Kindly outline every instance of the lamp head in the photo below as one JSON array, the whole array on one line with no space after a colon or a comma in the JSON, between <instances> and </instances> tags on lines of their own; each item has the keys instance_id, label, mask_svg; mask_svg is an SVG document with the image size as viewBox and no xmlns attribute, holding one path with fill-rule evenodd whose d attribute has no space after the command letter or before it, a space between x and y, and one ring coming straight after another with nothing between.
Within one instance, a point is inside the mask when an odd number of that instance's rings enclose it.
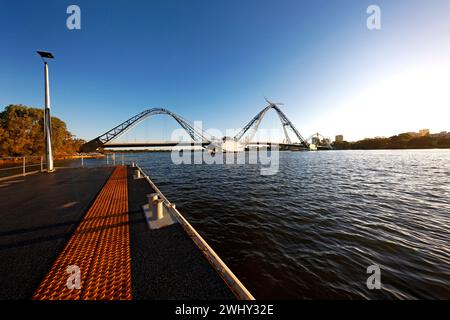
<instances>
[{"instance_id":1,"label":"lamp head","mask_svg":"<svg viewBox=\"0 0 450 320\"><path fill-rule=\"evenodd\" d=\"M42 57L40 58L54 59L54 57L52 53L44 51L37 51L37 53Z\"/></svg>"}]
</instances>

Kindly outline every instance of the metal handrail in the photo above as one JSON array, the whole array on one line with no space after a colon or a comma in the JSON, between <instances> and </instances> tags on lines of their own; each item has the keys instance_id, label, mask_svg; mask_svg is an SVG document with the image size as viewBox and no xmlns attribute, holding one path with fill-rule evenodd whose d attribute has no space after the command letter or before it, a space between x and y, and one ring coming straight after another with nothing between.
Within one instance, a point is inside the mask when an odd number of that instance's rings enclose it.
<instances>
[{"instance_id":1,"label":"metal handrail","mask_svg":"<svg viewBox=\"0 0 450 320\"><path fill-rule=\"evenodd\" d=\"M0 171L3 171L15 169L19 169L24 167L23 165L21 166L10 167L0 168ZM29 165L27 165L25 166L26 168L30 167L34 167L42 165L40 164L33 164Z\"/></svg>"},{"instance_id":2,"label":"metal handrail","mask_svg":"<svg viewBox=\"0 0 450 320\"><path fill-rule=\"evenodd\" d=\"M44 171L44 156L17 156L15 157L0 157L0 172L3 172L17 170L23 169L21 175L24 176L31 173L42 172ZM77 155L81 162L81 167L85 166L84 165L84 161L87 157L91 158L93 154L86 154L82 153ZM0 177L2 179L15 176L20 175L20 173ZM40 170L35 170L33 171L27 170L28 168L39 167L40 165ZM59 155L59 157L70 157L74 155ZM5 164L1 164L2 160L7 162ZM21 163L21 165L18 164Z\"/></svg>"},{"instance_id":3,"label":"metal handrail","mask_svg":"<svg viewBox=\"0 0 450 320\"><path fill-rule=\"evenodd\" d=\"M33 167L40 166L40 171L44 170L43 169L43 156L22 156L20 157L2 157L1 156L0 161L4 160L8 161L9 160L13 160L12 162L12 166L7 165L3 167L0 167L0 171L4 171L2 172L8 171L22 169L22 174L20 175L24 176L28 173L30 173L31 172L27 172L27 168ZM35 163L29 164L30 162L27 163L27 159L40 159L40 163ZM23 165L18 166L14 164L21 161Z\"/></svg>"}]
</instances>

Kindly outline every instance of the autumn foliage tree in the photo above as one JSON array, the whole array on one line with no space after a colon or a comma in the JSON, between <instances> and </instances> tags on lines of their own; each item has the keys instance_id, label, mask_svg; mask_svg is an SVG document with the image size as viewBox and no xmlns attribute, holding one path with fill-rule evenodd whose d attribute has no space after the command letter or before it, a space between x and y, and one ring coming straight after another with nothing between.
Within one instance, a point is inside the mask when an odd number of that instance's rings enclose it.
<instances>
[{"instance_id":1,"label":"autumn foliage tree","mask_svg":"<svg viewBox=\"0 0 450 320\"><path fill-rule=\"evenodd\" d=\"M21 105L8 105L0 115L0 157L11 156L44 155L44 124L43 126L44 112L42 109L28 107ZM55 155L75 154L84 141L76 138L68 131L65 123L56 117L52 117L52 146Z\"/></svg>"}]
</instances>

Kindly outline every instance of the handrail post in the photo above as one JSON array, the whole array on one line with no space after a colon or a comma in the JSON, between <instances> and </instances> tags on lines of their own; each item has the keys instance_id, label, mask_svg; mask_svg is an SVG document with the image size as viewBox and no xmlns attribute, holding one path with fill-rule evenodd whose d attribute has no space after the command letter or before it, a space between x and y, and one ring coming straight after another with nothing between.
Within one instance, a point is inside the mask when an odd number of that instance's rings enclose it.
<instances>
[{"instance_id":1,"label":"handrail post","mask_svg":"<svg viewBox=\"0 0 450 320\"><path fill-rule=\"evenodd\" d=\"M43 157L41 154L40 158L41 172L43 172Z\"/></svg>"},{"instance_id":2,"label":"handrail post","mask_svg":"<svg viewBox=\"0 0 450 320\"><path fill-rule=\"evenodd\" d=\"M84 167L84 163L83 154L81 154L81 167Z\"/></svg>"},{"instance_id":3,"label":"handrail post","mask_svg":"<svg viewBox=\"0 0 450 320\"><path fill-rule=\"evenodd\" d=\"M24 155L23 160L23 176L27 175L26 174L26 159Z\"/></svg>"}]
</instances>

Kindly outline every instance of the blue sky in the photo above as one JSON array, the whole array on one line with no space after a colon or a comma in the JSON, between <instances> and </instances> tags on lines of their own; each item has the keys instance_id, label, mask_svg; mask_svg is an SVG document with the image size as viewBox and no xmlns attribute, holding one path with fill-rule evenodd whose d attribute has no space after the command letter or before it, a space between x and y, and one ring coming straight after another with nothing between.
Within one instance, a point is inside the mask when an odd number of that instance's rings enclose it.
<instances>
[{"instance_id":1,"label":"blue sky","mask_svg":"<svg viewBox=\"0 0 450 320\"><path fill-rule=\"evenodd\" d=\"M285 103L283 110L303 135L307 136L317 131L329 136L341 133L350 140L429 128L433 131L450 130L448 123L450 100L448 89L439 84L447 80L450 61L450 1L442 0L423 1L399 0L380 1L348 0L309 1L291 0L267 0L87 1L1 1L0 20L0 36L2 40L0 86L0 106L17 103L39 107L43 106L43 83L42 64L35 51L39 49L52 51L57 58L50 65L52 105L52 114L66 121L70 130L80 138L91 139L144 109L155 107L166 107L190 120L202 120L204 128L228 129L242 127L265 105L264 96ZM167 138L176 125L171 119L154 118L143 124L128 138L137 140ZM382 30L370 32L366 27L366 8L371 4L380 5L382 14ZM71 3L81 7L81 30L67 30L66 25L66 9ZM273 113L263 122L266 128L280 128Z\"/></svg>"}]
</instances>

